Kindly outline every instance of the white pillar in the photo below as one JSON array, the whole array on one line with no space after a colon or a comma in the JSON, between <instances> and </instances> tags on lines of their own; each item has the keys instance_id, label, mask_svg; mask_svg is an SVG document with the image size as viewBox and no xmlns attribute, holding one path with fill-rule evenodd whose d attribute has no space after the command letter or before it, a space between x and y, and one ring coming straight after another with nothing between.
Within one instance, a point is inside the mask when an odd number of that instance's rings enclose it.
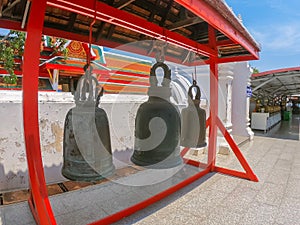
<instances>
[{"instance_id":1,"label":"white pillar","mask_svg":"<svg viewBox=\"0 0 300 225\"><path fill-rule=\"evenodd\" d=\"M232 127L231 115L232 107L232 90L233 70L233 64L229 63L227 64L220 64L219 67L219 103L218 101L219 107L219 117L228 131L230 132Z\"/></svg>"},{"instance_id":2,"label":"white pillar","mask_svg":"<svg viewBox=\"0 0 300 225\"><path fill-rule=\"evenodd\" d=\"M232 96L233 94L232 103L232 134L235 135L247 137L252 141L254 134L250 127L249 128L250 123L249 112L250 99L247 95L247 86L250 86L250 77L252 73L251 69L248 62L239 62L234 64L234 76L232 90Z\"/></svg>"},{"instance_id":3,"label":"white pillar","mask_svg":"<svg viewBox=\"0 0 300 225\"><path fill-rule=\"evenodd\" d=\"M233 69L233 64L231 63L227 63L225 64L220 64L219 67L219 99L218 97L219 112L218 116L223 123L228 132L231 133L232 129L231 115L232 107L232 91ZM218 144L217 142L218 153L223 154L229 154L230 150L229 145L225 139L220 131L218 129Z\"/></svg>"},{"instance_id":4,"label":"white pillar","mask_svg":"<svg viewBox=\"0 0 300 225\"><path fill-rule=\"evenodd\" d=\"M53 90L54 90L58 91L59 77L59 70L55 69L53 71L52 86Z\"/></svg>"}]
</instances>

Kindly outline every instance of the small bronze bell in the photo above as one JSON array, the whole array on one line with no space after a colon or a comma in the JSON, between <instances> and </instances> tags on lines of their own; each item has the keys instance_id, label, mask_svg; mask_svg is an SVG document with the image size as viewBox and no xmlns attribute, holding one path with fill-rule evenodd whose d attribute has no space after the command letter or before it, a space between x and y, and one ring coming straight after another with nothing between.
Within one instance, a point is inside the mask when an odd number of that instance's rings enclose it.
<instances>
[{"instance_id":1,"label":"small bronze bell","mask_svg":"<svg viewBox=\"0 0 300 225\"><path fill-rule=\"evenodd\" d=\"M180 154L180 148L179 144L180 138L180 115L176 106L170 102L171 91L170 87L171 77L171 71L167 65L161 62L157 62L151 69L150 74L150 86L148 93L149 98L147 102L143 103L138 109L135 121L135 135L134 152L130 160L137 165L144 166L148 166L151 168L170 168L181 164L182 160ZM158 82L156 75L156 69L160 67L164 72L164 78L161 86L157 86Z\"/></svg>"},{"instance_id":2,"label":"small bronze bell","mask_svg":"<svg viewBox=\"0 0 300 225\"><path fill-rule=\"evenodd\" d=\"M110 136L108 119L105 111L98 107L100 98L104 92L102 88L100 93L97 79L91 76L91 68L79 80L75 94L75 101L76 105L74 108L70 109L66 116L64 129L63 152L63 162L62 175L70 180L79 181L93 181L100 180L112 174L115 168L112 162L112 158ZM88 90L88 97L86 96Z\"/></svg>"},{"instance_id":3,"label":"small bronze bell","mask_svg":"<svg viewBox=\"0 0 300 225\"><path fill-rule=\"evenodd\" d=\"M206 113L204 109L200 108L200 102L201 92L199 87L194 79L193 84L189 89L188 94L188 107L183 109L181 115L182 120L181 121L182 125L181 136L181 146L185 147L189 147L198 148L206 146ZM195 99L193 99L192 89L196 87L196 92Z\"/></svg>"}]
</instances>

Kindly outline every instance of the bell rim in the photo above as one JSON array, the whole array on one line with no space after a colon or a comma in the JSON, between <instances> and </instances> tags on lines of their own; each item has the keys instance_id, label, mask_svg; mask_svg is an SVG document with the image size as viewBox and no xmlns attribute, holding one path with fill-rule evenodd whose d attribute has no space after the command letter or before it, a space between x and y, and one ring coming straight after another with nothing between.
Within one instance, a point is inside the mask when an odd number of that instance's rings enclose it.
<instances>
[{"instance_id":1,"label":"bell rim","mask_svg":"<svg viewBox=\"0 0 300 225\"><path fill-rule=\"evenodd\" d=\"M78 176L78 174L74 173L73 173L69 170L67 170L63 168L61 172L62 175L66 178L72 181L87 181L85 182L97 181L105 179L110 176L114 174L115 170L115 166L114 165L110 165L112 166L108 170L103 173L99 174L97 173L96 172L94 176L91 176L91 174L86 174L86 176Z\"/></svg>"},{"instance_id":2,"label":"bell rim","mask_svg":"<svg viewBox=\"0 0 300 225\"><path fill-rule=\"evenodd\" d=\"M159 162L153 164L153 162L147 162L136 159L133 154L133 156L130 159L133 164L143 167L147 169L168 169L173 168L179 166L183 164L183 160L181 156L179 155L176 157L172 157L172 159L170 160L163 160Z\"/></svg>"}]
</instances>

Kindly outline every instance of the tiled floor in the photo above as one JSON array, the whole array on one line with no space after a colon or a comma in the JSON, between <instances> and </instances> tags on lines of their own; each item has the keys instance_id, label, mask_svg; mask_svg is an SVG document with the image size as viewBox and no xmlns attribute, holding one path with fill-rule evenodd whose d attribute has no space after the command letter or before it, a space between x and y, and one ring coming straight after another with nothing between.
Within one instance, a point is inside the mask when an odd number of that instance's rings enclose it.
<instances>
[{"instance_id":1,"label":"tiled floor","mask_svg":"<svg viewBox=\"0 0 300 225\"><path fill-rule=\"evenodd\" d=\"M241 150L259 179L259 183L233 177L212 173L195 182L163 200L152 205L116 223L117 225L126 224L183 224L224 225L228 224L251 225L255 224L270 225L300 224L300 140L294 140L256 136L253 141L242 145ZM50 197L51 204L58 224L66 225L70 224L75 225L86 224L113 213L147 198L187 177L196 173L200 169L189 166L185 166L170 170L144 170L126 177L120 178L114 181L87 187L76 191L68 192ZM26 202L0 207L0 224L13 225L23 225L35 224ZM228 155L218 155L217 161L229 168L242 169L232 153ZM141 181L147 182L147 186L140 186Z\"/></svg>"}]
</instances>

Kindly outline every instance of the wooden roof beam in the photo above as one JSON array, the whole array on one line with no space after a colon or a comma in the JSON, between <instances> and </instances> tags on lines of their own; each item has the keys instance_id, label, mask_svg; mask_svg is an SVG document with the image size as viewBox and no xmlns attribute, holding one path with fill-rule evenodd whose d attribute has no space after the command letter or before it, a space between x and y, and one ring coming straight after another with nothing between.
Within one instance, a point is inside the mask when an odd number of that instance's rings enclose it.
<instances>
[{"instance_id":1,"label":"wooden roof beam","mask_svg":"<svg viewBox=\"0 0 300 225\"><path fill-rule=\"evenodd\" d=\"M136 0L121 0L115 4L114 7L118 9L121 9L125 7L135 1Z\"/></svg>"},{"instance_id":2,"label":"wooden roof beam","mask_svg":"<svg viewBox=\"0 0 300 225\"><path fill-rule=\"evenodd\" d=\"M170 31L172 31L182 28L194 25L200 23L204 22L201 18L197 17L192 17L194 18L190 18L183 20L181 20L167 27Z\"/></svg>"},{"instance_id":3,"label":"wooden roof beam","mask_svg":"<svg viewBox=\"0 0 300 225\"><path fill-rule=\"evenodd\" d=\"M202 44L200 44L182 35L168 30L153 23L148 22L147 20L131 14L122 10L120 10L101 2L96 2L96 18L99 20L122 27L139 33L155 39L164 41L175 46L192 51L198 54L201 54L205 56L216 56L218 51ZM50 0L46 3L51 6L78 13L82 15L87 16L93 18L95 13L94 10L94 6L93 2L89 1L73 0L68 1L54 0Z\"/></svg>"},{"instance_id":4,"label":"wooden roof beam","mask_svg":"<svg viewBox=\"0 0 300 225\"><path fill-rule=\"evenodd\" d=\"M167 6L164 10L161 20L159 23L159 26L164 26L166 19L167 21L167 17L168 15L170 10L173 3L173 0L170 0L167 5Z\"/></svg>"},{"instance_id":5,"label":"wooden roof beam","mask_svg":"<svg viewBox=\"0 0 300 225\"><path fill-rule=\"evenodd\" d=\"M77 14L76 13L72 13L70 17L70 19L68 23L67 30L70 31L71 31L73 27L77 17Z\"/></svg>"}]
</instances>

